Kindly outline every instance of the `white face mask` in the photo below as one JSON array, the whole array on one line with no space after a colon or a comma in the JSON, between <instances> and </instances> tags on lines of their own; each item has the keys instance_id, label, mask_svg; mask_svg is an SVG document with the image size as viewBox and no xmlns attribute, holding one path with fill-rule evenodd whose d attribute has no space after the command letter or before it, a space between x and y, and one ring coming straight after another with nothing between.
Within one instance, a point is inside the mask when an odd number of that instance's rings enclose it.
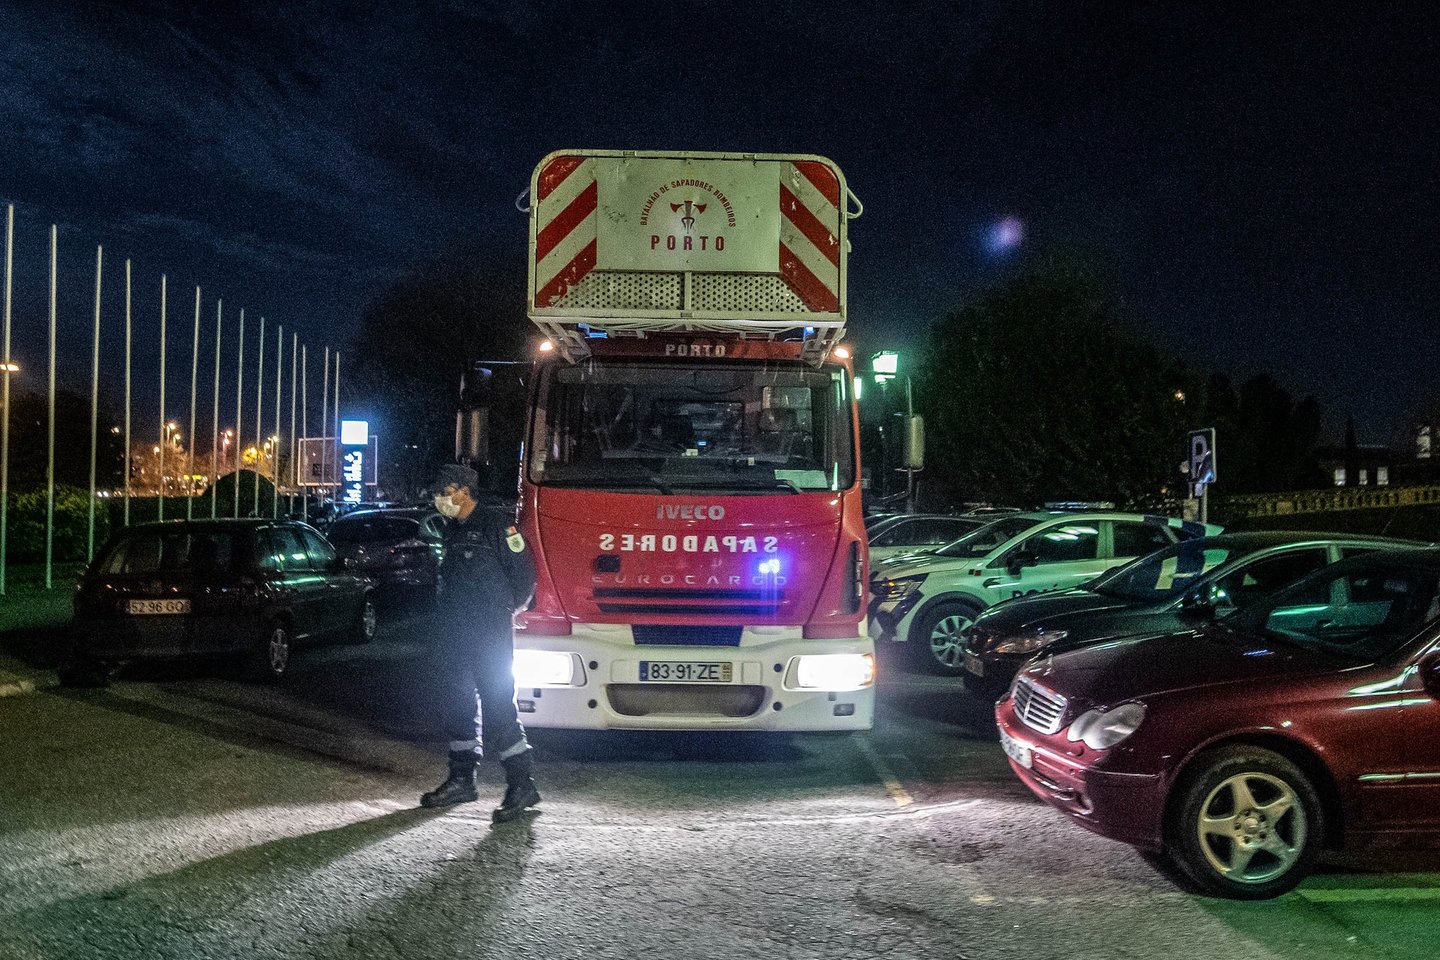
<instances>
[{"instance_id":1,"label":"white face mask","mask_svg":"<svg viewBox=\"0 0 1440 960\"><path fill-rule=\"evenodd\" d=\"M434 505L436 510L444 516L448 518L454 518L459 516L460 508L458 504L456 504L451 496L443 494L437 494L434 498Z\"/></svg>"}]
</instances>

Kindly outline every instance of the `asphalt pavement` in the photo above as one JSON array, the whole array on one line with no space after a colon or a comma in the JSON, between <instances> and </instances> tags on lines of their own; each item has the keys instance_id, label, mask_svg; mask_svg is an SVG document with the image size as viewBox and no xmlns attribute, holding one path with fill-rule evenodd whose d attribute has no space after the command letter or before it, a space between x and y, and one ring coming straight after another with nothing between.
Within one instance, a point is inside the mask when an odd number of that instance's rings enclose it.
<instances>
[{"instance_id":1,"label":"asphalt pavement","mask_svg":"<svg viewBox=\"0 0 1440 960\"><path fill-rule=\"evenodd\" d=\"M1331 863L1294 893L1271 903L1237 904L1188 894L1134 851L1076 828L1020 787L997 747L988 706L968 699L954 681L914 674L883 656L878 727L870 734L736 736L533 732L544 803L527 821L491 828L488 806L503 790L497 765L482 767L482 802L440 812L417 809L417 797L443 774L443 748L433 741L435 672L424 617L392 618L373 645L309 650L278 689L242 685L211 665L129 672L104 691L65 691L43 682L32 692L0 699L0 959L83 960L90 958L680 958L1256 958L1433 957L1440 934L1440 865L1431 862Z\"/></svg>"}]
</instances>

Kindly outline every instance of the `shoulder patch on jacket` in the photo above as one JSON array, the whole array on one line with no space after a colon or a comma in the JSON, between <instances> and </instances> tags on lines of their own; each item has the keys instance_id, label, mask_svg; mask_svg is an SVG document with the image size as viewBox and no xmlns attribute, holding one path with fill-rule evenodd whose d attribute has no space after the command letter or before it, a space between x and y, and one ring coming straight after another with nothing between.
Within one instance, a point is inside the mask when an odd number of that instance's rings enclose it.
<instances>
[{"instance_id":1,"label":"shoulder patch on jacket","mask_svg":"<svg viewBox=\"0 0 1440 960\"><path fill-rule=\"evenodd\" d=\"M515 526L511 526L506 529L506 542L509 549L515 553L520 553L524 551L525 547L525 542L523 536Z\"/></svg>"}]
</instances>

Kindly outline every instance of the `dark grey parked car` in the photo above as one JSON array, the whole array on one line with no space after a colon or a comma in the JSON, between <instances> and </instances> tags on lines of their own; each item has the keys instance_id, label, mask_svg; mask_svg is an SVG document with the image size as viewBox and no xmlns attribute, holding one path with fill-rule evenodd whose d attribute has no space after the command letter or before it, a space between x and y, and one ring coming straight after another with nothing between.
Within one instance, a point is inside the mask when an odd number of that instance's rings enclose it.
<instances>
[{"instance_id":1,"label":"dark grey parked car","mask_svg":"<svg viewBox=\"0 0 1440 960\"><path fill-rule=\"evenodd\" d=\"M353 560L356 570L372 578L378 587L388 592L430 596L438 595L444 589L440 569L443 558L443 531L446 521L438 512L428 508L403 508L380 510L361 510L344 515L334 522L326 534L341 556Z\"/></svg>"},{"instance_id":2,"label":"dark grey parked car","mask_svg":"<svg viewBox=\"0 0 1440 960\"><path fill-rule=\"evenodd\" d=\"M991 699L1001 695L1024 663L1043 653L1056 653L1119 637L1147 633L1179 633L1230 613L1333 562L1370 551L1423 544L1390 538L1303 532L1254 532L1225 534L1183 541L1117 568L1076 589L1020 598L998 604L981 614L965 632L963 646L964 681L968 690Z\"/></svg>"},{"instance_id":3,"label":"dark grey parked car","mask_svg":"<svg viewBox=\"0 0 1440 960\"><path fill-rule=\"evenodd\" d=\"M285 520L206 520L140 524L122 530L101 550L77 586L70 632L70 661L61 678L66 684L102 683L110 668L127 662L223 654L240 654L252 679L277 680L287 672L295 645L331 638L367 643L375 634L374 582L340 557L322 535L306 524Z\"/></svg>"}]
</instances>

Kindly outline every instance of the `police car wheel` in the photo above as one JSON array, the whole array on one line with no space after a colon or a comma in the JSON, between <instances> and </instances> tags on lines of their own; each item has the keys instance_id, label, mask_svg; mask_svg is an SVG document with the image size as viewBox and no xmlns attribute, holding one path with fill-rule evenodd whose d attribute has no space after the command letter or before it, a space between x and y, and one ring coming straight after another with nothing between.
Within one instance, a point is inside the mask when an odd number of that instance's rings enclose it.
<instances>
[{"instance_id":1,"label":"police car wheel","mask_svg":"<svg viewBox=\"0 0 1440 960\"><path fill-rule=\"evenodd\" d=\"M977 607L963 601L951 601L935 605L915 622L908 642L918 665L933 673L946 676L960 676L964 673L963 644L962 632L971 625L980 613Z\"/></svg>"}]
</instances>

